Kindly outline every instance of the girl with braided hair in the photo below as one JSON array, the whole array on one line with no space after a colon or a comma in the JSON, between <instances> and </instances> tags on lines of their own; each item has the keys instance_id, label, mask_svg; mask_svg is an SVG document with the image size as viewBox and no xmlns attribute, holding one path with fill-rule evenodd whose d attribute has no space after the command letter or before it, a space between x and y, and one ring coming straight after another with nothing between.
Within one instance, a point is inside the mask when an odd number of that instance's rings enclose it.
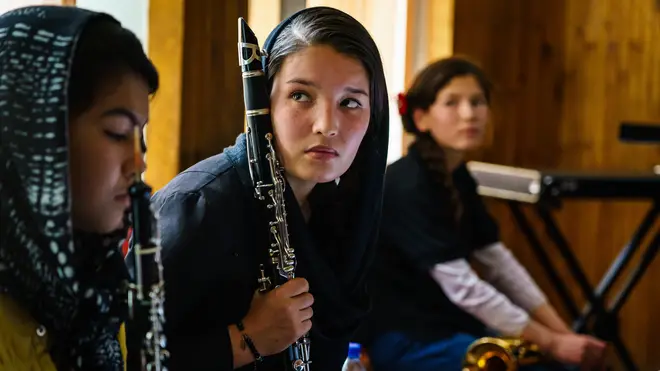
<instances>
[{"instance_id":1,"label":"girl with braided hair","mask_svg":"<svg viewBox=\"0 0 660 371\"><path fill-rule=\"evenodd\" d=\"M564 364L587 365L594 359L599 362L605 344L593 338L573 333L552 307L532 278L500 240L498 228L476 191L476 182L470 175L463 159L466 152L478 148L482 143L488 120L491 85L481 68L465 59L452 57L428 65L416 78L408 91L399 95L399 109L405 130L416 137L407 155L389 166L386 174L379 248L369 279L369 289L374 298L373 311L359 338L367 347L375 370L459 370L469 344L494 330L498 335L521 337L539 345L542 351ZM484 265L483 280L471 267L467 259L473 259Z\"/></svg>"}]
</instances>

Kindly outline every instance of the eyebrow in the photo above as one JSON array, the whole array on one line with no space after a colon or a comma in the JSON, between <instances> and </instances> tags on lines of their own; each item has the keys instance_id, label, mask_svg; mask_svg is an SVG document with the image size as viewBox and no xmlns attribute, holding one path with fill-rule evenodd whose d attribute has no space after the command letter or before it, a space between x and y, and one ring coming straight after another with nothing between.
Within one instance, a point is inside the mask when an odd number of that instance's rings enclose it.
<instances>
[{"instance_id":1,"label":"eyebrow","mask_svg":"<svg viewBox=\"0 0 660 371\"><path fill-rule=\"evenodd\" d=\"M292 84L298 84L313 87L318 89L319 88L318 84L315 83L309 80L297 78L293 78L295 79L288 80L287 83ZM350 86L346 86L344 90L348 92L356 94L360 94L368 97L369 95L367 92L362 89Z\"/></svg>"},{"instance_id":2,"label":"eyebrow","mask_svg":"<svg viewBox=\"0 0 660 371\"><path fill-rule=\"evenodd\" d=\"M141 121L135 113L127 109L118 107L119 108L115 108L105 111L102 115L102 117L122 116L127 118L131 121L133 125L141 128L146 124L148 120Z\"/></svg>"},{"instance_id":3,"label":"eyebrow","mask_svg":"<svg viewBox=\"0 0 660 371\"><path fill-rule=\"evenodd\" d=\"M485 99L485 94L481 92L477 93L465 94L455 93L448 93L447 92L443 99L454 99L463 97L467 97L468 99L483 98Z\"/></svg>"},{"instance_id":4,"label":"eyebrow","mask_svg":"<svg viewBox=\"0 0 660 371\"><path fill-rule=\"evenodd\" d=\"M478 91L474 91L466 93L462 92L450 91L445 92L446 95L459 96L476 96L485 95L485 93L483 91L479 90Z\"/></svg>"}]
</instances>

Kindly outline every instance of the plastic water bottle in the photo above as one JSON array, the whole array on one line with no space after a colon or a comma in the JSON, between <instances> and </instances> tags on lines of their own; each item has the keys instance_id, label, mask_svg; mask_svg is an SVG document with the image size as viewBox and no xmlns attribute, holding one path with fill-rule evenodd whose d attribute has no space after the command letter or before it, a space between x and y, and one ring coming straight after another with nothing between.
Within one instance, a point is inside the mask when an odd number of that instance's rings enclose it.
<instances>
[{"instance_id":1,"label":"plastic water bottle","mask_svg":"<svg viewBox=\"0 0 660 371\"><path fill-rule=\"evenodd\" d=\"M342 367L342 371L366 371L366 369L362 363L360 359L361 349L361 345L357 343L349 343L348 355Z\"/></svg>"}]
</instances>

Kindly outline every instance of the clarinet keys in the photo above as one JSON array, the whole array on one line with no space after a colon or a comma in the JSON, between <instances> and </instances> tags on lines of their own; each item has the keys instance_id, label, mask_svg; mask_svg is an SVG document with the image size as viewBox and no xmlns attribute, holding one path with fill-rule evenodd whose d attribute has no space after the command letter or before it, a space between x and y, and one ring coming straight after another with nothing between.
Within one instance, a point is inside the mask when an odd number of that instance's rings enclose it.
<instances>
[{"instance_id":1,"label":"clarinet keys","mask_svg":"<svg viewBox=\"0 0 660 371\"><path fill-rule=\"evenodd\" d=\"M271 282L270 278L265 276L265 273L263 265L260 265L260 272L261 276L258 280L259 286L260 284L259 290L260 292L264 292L269 290L271 286Z\"/></svg>"},{"instance_id":2,"label":"clarinet keys","mask_svg":"<svg viewBox=\"0 0 660 371\"><path fill-rule=\"evenodd\" d=\"M250 173L256 198L268 214L268 229L271 240L267 251L273 270L273 277L267 278L262 266L258 284L263 292L273 286L277 287L281 283L295 278L296 260L294 250L290 244L285 199L286 181L281 164L275 151L275 142L270 114L270 94L267 77L263 68L268 57L260 48L256 36L242 17L238 20L238 56L243 80L246 126L246 149L248 157ZM309 356L310 342L309 333L288 347L285 365L286 371L310 371L310 360Z\"/></svg>"},{"instance_id":3,"label":"clarinet keys","mask_svg":"<svg viewBox=\"0 0 660 371\"><path fill-rule=\"evenodd\" d=\"M126 324L126 340L128 349L126 363L126 371L167 371L166 365L169 354L166 348L167 343L163 327L165 322L164 303L165 299L163 271L160 254L161 250L159 232L158 215L152 208L150 200L151 188L141 180L140 174L136 174L134 182L129 189L129 194L131 198L132 247L133 255L135 259L127 294L128 308L128 318ZM137 163L142 155L141 151L139 129L136 125L134 135L134 155Z\"/></svg>"},{"instance_id":4,"label":"clarinet keys","mask_svg":"<svg viewBox=\"0 0 660 371\"><path fill-rule=\"evenodd\" d=\"M308 336L304 336L293 344L291 348L289 348L289 356L291 360L292 369L296 371L310 371L310 365L312 362L310 359L310 348L311 342Z\"/></svg>"}]
</instances>

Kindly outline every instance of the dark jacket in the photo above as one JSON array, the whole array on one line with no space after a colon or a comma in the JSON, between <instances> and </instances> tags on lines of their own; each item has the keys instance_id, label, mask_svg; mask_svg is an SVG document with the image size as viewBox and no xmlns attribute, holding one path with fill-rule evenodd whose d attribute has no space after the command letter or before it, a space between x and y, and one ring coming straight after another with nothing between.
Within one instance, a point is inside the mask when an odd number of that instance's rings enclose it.
<instances>
[{"instance_id":1,"label":"dark jacket","mask_svg":"<svg viewBox=\"0 0 660 371\"><path fill-rule=\"evenodd\" d=\"M266 217L255 197L247 166L245 136L241 133L235 145L185 171L154 195L153 202L159 214L164 267L166 300L166 333L171 354L170 369L174 371L187 369L204 370L232 370L233 360L227 326L241 320L247 313L260 276L259 264L271 269L265 254L270 243ZM348 341L369 309L369 300L365 292L365 273L373 255L380 211L380 198L386 150L365 145L365 150L372 151L371 166L363 171L362 182L357 197L363 198L349 203L354 213L345 217L353 226L339 245L321 214L307 225L291 192L287 192L287 206L290 240L298 258L297 276L306 278L310 284L310 292L315 296L313 324L311 335L311 356L315 370L339 370L346 356ZM266 358L258 370L280 370L283 357L278 355ZM379 137L374 143L386 143L386 138ZM333 183L318 187L337 188ZM316 197L327 202L328 197ZM244 369L254 369L251 364Z\"/></svg>"},{"instance_id":2,"label":"dark jacket","mask_svg":"<svg viewBox=\"0 0 660 371\"><path fill-rule=\"evenodd\" d=\"M461 164L451 175L459 196L463 212L458 226L451 211L449 190L434 184L416 148L412 146L407 155L389 166L386 173L381 229L378 252L371 269L368 281L373 301L373 309L368 321L361 330L358 339L367 344L375 338L391 331L406 333L412 339L423 341L436 341L460 332L481 336L485 334L485 327L480 321L455 305L447 298L439 285L429 274L434 265L457 259L468 258L472 251L499 241L498 227L477 192L477 184L470 174L465 164Z\"/></svg>"},{"instance_id":3,"label":"dark jacket","mask_svg":"<svg viewBox=\"0 0 660 371\"><path fill-rule=\"evenodd\" d=\"M247 167L245 136L241 135L235 144L221 154L202 161L179 175L163 189L154 195L153 202L159 213L166 287L166 332L172 357L170 363L171 370L232 370L233 360L227 326L241 320L247 313L260 276L259 265L270 267L265 255L269 242L267 220L255 198ZM306 225L291 192L286 193L290 238L298 259L297 276L306 278L310 284L310 292L315 296L311 353L315 370L338 370L346 356L348 340L369 308L369 300L365 293L364 276L373 253L380 208L380 190L382 178L377 169L384 168L384 159L381 166L375 163L364 182L364 192L373 191L366 201L359 202L364 208L355 214L359 216L351 236L341 246L321 242L331 239L333 231L324 229L325 223L311 221ZM282 356L268 357L259 370L281 370Z\"/></svg>"}]
</instances>

